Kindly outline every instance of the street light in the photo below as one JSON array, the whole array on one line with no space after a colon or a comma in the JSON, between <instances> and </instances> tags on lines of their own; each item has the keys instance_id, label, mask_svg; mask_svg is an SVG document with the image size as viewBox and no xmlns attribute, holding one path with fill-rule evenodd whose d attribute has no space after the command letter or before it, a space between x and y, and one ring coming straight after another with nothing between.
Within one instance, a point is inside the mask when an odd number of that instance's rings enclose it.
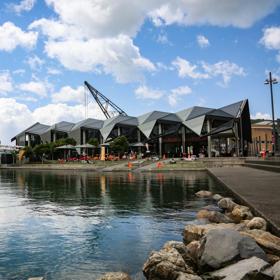
<instances>
[{"instance_id":1,"label":"street light","mask_svg":"<svg viewBox=\"0 0 280 280\"><path fill-rule=\"evenodd\" d=\"M273 78L271 72L269 72L269 78L265 80L265 83L263 84L269 84L270 86L271 101L272 109L272 113L273 131L273 140L272 138L273 146L273 153L275 156L277 141L277 137L275 125L274 110L273 92L273 88L272 85L278 83L277 79Z\"/></svg>"}]
</instances>

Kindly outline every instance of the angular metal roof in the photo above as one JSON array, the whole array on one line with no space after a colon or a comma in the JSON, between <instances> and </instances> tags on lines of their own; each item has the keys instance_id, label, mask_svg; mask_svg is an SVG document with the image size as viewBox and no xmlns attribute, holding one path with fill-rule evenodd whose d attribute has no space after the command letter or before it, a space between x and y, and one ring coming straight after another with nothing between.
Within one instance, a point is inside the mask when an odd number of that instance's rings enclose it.
<instances>
[{"instance_id":1,"label":"angular metal roof","mask_svg":"<svg viewBox=\"0 0 280 280\"><path fill-rule=\"evenodd\" d=\"M72 131L80 128L83 127L91 129L99 129L103 127L103 125L104 121L102 120L95 119L91 118L87 118L89 119L83 120L74 125L71 130Z\"/></svg>"},{"instance_id":2,"label":"angular metal roof","mask_svg":"<svg viewBox=\"0 0 280 280\"><path fill-rule=\"evenodd\" d=\"M218 109L221 110L229 114L234 117L236 117L240 109L243 102L244 101L240 101L235 103L222 107Z\"/></svg>"},{"instance_id":3,"label":"angular metal roof","mask_svg":"<svg viewBox=\"0 0 280 280\"><path fill-rule=\"evenodd\" d=\"M215 109L211 108L204 107L195 106L178 112L175 114L183 121L189 120L200 116L205 114Z\"/></svg>"},{"instance_id":4,"label":"angular metal roof","mask_svg":"<svg viewBox=\"0 0 280 280\"><path fill-rule=\"evenodd\" d=\"M189 120L183 121L183 124L188 128L198 135L200 136L202 131L203 126L205 118L205 115L203 115Z\"/></svg>"},{"instance_id":5,"label":"angular metal roof","mask_svg":"<svg viewBox=\"0 0 280 280\"><path fill-rule=\"evenodd\" d=\"M48 129L51 130L52 130L64 132L70 132L72 128L75 124L70 122L62 121L60 122L59 122L53 125Z\"/></svg>"},{"instance_id":6,"label":"angular metal roof","mask_svg":"<svg viewBox=\"0 0 280 280\"><path fill-rule=\"evenodd\" d=\"M232 118L232 115L231 115L220 109L215 109L205 114L208 116L220 117L225 118Z\"/></svg>"},{"instance_id":7,"label":"angular metal roof","mask_svg":"<svg viewBox=\"0 0 280 280\"><path fill-rule=\"evenodd\" d=\"M212 135L217 134L231 130L232 131L234 123L234 119L231 120L217 127L212 129L207 135Z\"/></svg>"},{"instance_id":8,"label":"angular metal roof","mask_svg":"<svg viewBox=\"0 0 280 280\"><path fill-rule=\"evenodd\" d=\"M16 138L17 137L22 134L27 133L33 134L36 135L40 135L48 130L50 127L49 125L45 125L38 122L36 122L36 123L26 129L12 138L11 141L14 141Z\"/></svg>"}]
</instances>

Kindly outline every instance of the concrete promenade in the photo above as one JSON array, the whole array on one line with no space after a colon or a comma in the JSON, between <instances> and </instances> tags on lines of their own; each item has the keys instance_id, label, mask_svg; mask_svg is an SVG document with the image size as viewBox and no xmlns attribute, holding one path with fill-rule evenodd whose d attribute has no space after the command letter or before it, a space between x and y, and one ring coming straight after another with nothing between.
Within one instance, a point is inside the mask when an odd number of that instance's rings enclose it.
<instances>
[{"instance_id":1,"label":"concrete promenade","mask_svg":"<svg viewBox=\"0 0 280 280\"><path fill-rule=\"evenodd\" d=\"M234 193L240 201L252 208L256 215L260 215L267 219L270 224L271 230L279 235L280 233L280 174L272 172L243 167L223 167L221 168L208 168L209 172L225 185L227 186L230 191Z\"/></svg>"}]
</instances>

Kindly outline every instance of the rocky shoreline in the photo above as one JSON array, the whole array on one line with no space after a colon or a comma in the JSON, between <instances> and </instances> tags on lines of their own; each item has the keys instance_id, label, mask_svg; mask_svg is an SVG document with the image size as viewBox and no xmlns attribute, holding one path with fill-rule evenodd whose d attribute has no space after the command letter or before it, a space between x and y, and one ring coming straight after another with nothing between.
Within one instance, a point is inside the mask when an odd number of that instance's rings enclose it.
<instances>
[{"instance_id":1,"label":"rocky shoreline","mask_svg":"<svg viewBox=\"0 0 280 280\"><path fill-rule=\"evenodd\" d=\"M174 241L169 241L158 251L152 251L149 256L143 267L143 273L146 279L151 280L217 280L221 279L228 280L280 280L280 238L267 231L267 223L262 217L254 217L252 213L248 207L235 203L233 199L228 197L226 199L218 194L213 194L208 191L200 191L195 194L201 199L204 199L212 203L200 210L197 214L197 219L191 224L186 225L183 232L183 238L182 242ZM97 280L132 280L128 274L121 272L111 272L102 276Z\"/></svg>"}]
</instances>

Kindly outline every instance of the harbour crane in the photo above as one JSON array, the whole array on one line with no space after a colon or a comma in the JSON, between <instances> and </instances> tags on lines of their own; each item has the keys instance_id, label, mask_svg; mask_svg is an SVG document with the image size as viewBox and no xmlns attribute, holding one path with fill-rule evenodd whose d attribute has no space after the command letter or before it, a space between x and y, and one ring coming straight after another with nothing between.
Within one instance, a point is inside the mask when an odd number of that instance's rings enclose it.
<instances>
[{"instance_id":1,"label":"harbour crane","mask_svg":"<svg viewBox=\"0 0 280 280\"><path fill-rule=\"evenodd\" d=\"M94 98L97 103L105 116L107 119L111 118L115 116L115 113L119 114L117 115L127 116L127 115L122 109L109 99L101 93L86 81L84 81L85 86L89 91ZM114 112L108 110L109 106L113 108L116 111L112 111Z\"/></svg>"}]
</instances>

